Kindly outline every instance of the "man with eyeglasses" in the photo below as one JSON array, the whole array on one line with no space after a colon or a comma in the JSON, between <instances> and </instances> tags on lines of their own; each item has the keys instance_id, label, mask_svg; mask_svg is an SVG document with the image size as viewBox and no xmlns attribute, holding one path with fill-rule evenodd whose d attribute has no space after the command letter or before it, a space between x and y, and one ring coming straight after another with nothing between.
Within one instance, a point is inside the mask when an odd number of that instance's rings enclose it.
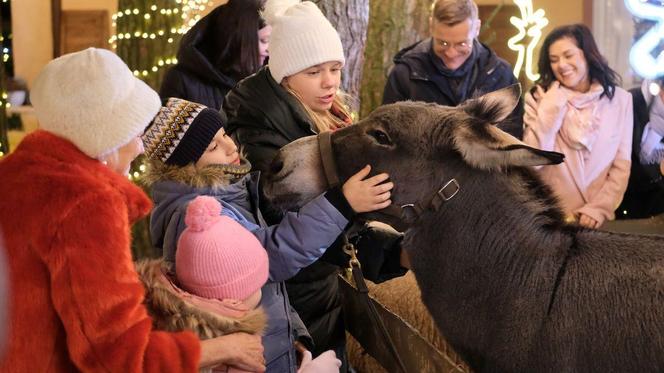
<instances>
[{"instance_id":1,"label":"man with eyeglasses","mask_svg":"<svg viewBox=\"0 0 664 373\"><path fill-rule=\"evenodd\" d=\"M432 13L429 20L431 37L416 43L400 51L394 58L394 66L389 75L384 91L383 104L407 100L432 102L448 106L456 106L471 98L509 86L518 82L513 73L510 64L498 56L489 48L476 39L480 30L481 22L478 17L478 9L473 0L436 0L432 6ZM518 138L522 137L522 125L523 109L520 103L502 128Z\"/></svg>"}]
</instances>

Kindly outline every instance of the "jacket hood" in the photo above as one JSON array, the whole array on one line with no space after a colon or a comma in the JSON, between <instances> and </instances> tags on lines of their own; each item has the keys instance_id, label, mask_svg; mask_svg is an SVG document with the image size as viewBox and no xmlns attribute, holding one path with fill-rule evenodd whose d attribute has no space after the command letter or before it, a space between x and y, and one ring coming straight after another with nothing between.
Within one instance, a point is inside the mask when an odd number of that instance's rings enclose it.
<instances>
[{"instance_id":1,"label":"jacket hood","mask_svg":"<svg viewBox=\"0 0 664 373\"><path fill-rule=\"evenodd\" d=\"M224 74L214 66L214 61L210 61L214 47L206 44L210 38L208 34L216 31L215 22L218 14L222 9L223 5L216 8L200 20L182 37L177 54L178 61L177 66L206 81L210 81L216 85L226 86L230 89L235 85L236 81L231 77Z\"/></svg>"},{"instance_id":2,"label":"jacket hood","mask_svg":"<svg viewBox=\"0 0 664 373\"><path fill-rule=\"evenodd\" d=\"M394 64L405 64L409 66L412 72L416 72L425 77L428 76L428 72L436 68L431 65L431 48L432 38L427 38L403 49L396 54L393 60ZM500 60L496 54L488 47L475 39L474 46L479 48L478 59L477 64L482 67L482 71L489 71L496 68L499 64Z\"/></svg>"},{"instance_id":3,"label":"jacket hood","mask_svg":"<svg viewBox=\"0 0 664 373\"><path fill-rule=\"evenodd\" d=\"M245 332L251 334L262 334L267 324L267 316L262 308L251 310L213 299L202 298L180 289L173 281L175 277L171 266L161 259L141 260L135 266L146 291L145 304L153 320L154 327L159 330L174 332L189 330L194 332L202 339L208 339L236 332Z\"/></svg>"},{"instance_id":4,"label":"jacket hood","mask_svg":"<svg viewBox=\"0 0 664 373\"><path fill-rule=\"evenodd\" d=\"M205 188L218 189L231 184L246 175L251 169L251 164L242 156L240 165L211 165L198 169L192 164L182 167L166 164L160 161L153 160L148 162L146 171L142 180L145 185L149 187L158 182L165 181L173 181L197 188Z\"/></svg>"}]
</instances>

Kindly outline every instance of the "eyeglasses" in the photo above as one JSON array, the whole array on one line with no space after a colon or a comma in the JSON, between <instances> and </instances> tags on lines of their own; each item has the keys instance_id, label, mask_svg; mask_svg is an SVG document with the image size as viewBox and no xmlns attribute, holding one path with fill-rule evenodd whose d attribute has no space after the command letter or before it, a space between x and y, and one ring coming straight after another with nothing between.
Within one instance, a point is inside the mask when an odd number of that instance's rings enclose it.
<instances>
[{"instance_id":1,"label":"eyeglasses","mask_svg":"<svg viewBox=\"0 0 664 373\"><path fill-rule=\"evenodd\" d=\"M469 52L472 47L472 40L469 40L458 43L453 44L446 41L440 40L436 40L436 42L439 47L442 51L445 51L449 49L449 48L453 48L457 51L461 53L465 53Z\"/></svg>"}]
</instances>

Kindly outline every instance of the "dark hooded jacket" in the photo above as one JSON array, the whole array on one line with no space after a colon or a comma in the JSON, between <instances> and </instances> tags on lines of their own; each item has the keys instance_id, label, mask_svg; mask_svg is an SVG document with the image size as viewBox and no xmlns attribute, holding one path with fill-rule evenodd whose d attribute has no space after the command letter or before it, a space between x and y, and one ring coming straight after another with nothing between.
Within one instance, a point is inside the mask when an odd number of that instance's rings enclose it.
<instances>
[{"instance_id":1,"label":"dark hooded jacket","mask_svg":"<svg viewBox=\"0 0 664 373\"><path fill-rule=\"evenodd\" d=\"M457 106L468 99L501 89L518 83L508 62L498 56L489 48L478 41L474 41L473 52L466 62L457 70L462 69L470 75L460 93L453 88L449 78L445 74L446 69L439 57L434 54L432 47L432 39L428 38L403 49L394 57L394 65L388 77L383 96L383 104L387 104L406 100L431 102L447 106ZM523 133L522 125L523 107L521 101L501 128L521 140Z\"/></svg>"},{"instance_id":2,"label":"dark hooded jacket","mask_svg":"<svg viewBox=\"0 0 664 373\"><path fill-rule=\"evenodd\" d=\"M182 38L177 55L178 63L165 73L159 93L162 99L176 97L199 103L211 108L220 109L226 94L236 83L235 79L223 73L214 66L215 46L211 42L214 36L210 34L216 31L215 22L218 13L222 11L223 5L216 8L193 26Z\"/></svg>"},{"instance_id":3,"label":"dark hooded jacket","mask_svg":"<svg viewBox=\"0 0 664 373\"><path fill-rule=\"evenodd\" d=\"M664 178L661 174L659 164L642 164L640 158L641 142L645 127L650 121L649 105L644 96L640 87L630 90L633 100L633 113L634 119L631 169L627 189L620 205L616 210L616 219L638 219L647 218L664 213Z\"/></svg>"},{"instance_id":4,"label":"dark hooded jacket","mask_svg":"<svg viewBox=\"0 0 664 373\"><path fill-rule=\"evenodd\" d=\"M254 168L263 171L268 169L271 161L281 147L299 138L316 134L315 128L299 102L273 79L268 68L264 67L257 73L244 79L227 95L223 109L228 117L227 130L243 148ZM349 259L341 250L340 237L326 252L322 258L308 267L301 270L297 275L287 282L291 303L302 318L314 340L315 346L314 353L319 353L327 349L335 349L338 354L343 352L345 344L345 334L337 276L340 266L345 266ZM404 274L406 270L400 266L400 235L377 231L366 232L357 248L365 277L375 282L381 282ZM268 221L278 221L280 215L268 207L266 201L260 201Z\"/></svg>"}]
</instances>

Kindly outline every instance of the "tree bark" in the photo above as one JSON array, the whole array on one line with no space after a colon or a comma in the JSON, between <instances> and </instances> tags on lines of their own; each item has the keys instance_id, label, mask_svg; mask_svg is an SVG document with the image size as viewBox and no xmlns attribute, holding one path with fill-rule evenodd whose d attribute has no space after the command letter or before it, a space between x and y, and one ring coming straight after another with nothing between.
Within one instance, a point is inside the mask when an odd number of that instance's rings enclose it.
<instances>
[{"instance_id":1,"label":"tree bark","mask_svg":"<svg viewBox=\"0 0 664 373\"><path fill-rule=\"evenodd\" d=\"M370 15L364 59L365 57L360 96L361 106L360 113L363 118L381 104L384 87L389 71L393 64L392 59L399 50L419 40L428 37L428 21L430 14L431 0L373 0L370 4Z\"/></svg>"},{"instance_id":2,"label":"tree bark","mask_svg":"<svg viewBox=\"0 0 664 373\"><path fill-rule=\"evenodd\" d=\"M313 0L323 13L337 30L340 36L344 50L346 61L342 74L342 83L341 88L353 98L351 104L351 111L356 112L359 108L359 98L362 79L362 70L364 62L364 54L369 16L369 0Z\"/></svg>"}]
</instances>

